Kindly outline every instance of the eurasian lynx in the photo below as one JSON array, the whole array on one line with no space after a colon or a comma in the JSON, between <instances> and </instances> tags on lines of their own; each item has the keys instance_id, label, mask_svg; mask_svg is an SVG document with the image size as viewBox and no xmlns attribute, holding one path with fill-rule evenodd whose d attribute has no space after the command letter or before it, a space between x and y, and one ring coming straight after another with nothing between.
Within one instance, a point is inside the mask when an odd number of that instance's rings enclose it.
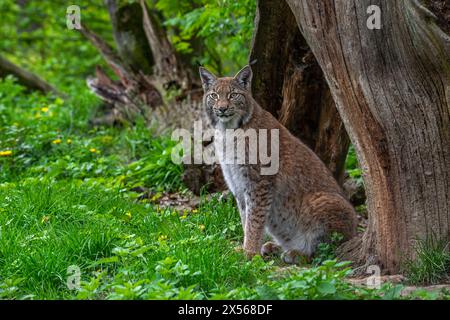
<instances>
[{"instance_id":1,"label":"eurasian lynx","mask_svg":"<svg viewBox=\"0 0 450 320\"><path fill-rule=\"evenodd\" d=\"M208 118L215 129L221 131L228 129L242 129L269 130L278 129L279 139L279 163L278 172L273 175L261 175L261 163L251 164L232 164L219 160L227 184L237 202L244 231L244 241L243 248L248 256L270 254L282 249L284 262L295 263L298 256L310 257L315 251L319 242L327 240L333 231L343 235L345 239L351 238L356 232L356 215L352 206L346 199L341 189L323 162L306 146L295 137L268 112L262 109L252 97L250 88L252 73L250 66L246 66L234 77L218 78L204 68L200 67L200 74L204 90L204 104ZM263 245L265 230L275 241ZM247 145L246 137L241 135L237 139L245 139L241 142Z\"/></svg>"}]
</instances>

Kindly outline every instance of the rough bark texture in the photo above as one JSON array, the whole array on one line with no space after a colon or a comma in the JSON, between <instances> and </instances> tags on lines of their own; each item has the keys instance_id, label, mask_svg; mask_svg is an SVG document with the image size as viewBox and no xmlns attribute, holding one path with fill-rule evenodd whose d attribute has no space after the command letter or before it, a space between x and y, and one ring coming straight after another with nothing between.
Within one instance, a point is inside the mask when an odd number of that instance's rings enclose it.
<instances>
[{"instance_id":1,"label":"rough bark texture","mask_svg":"<svg viewBox=\"0 0 450 320\"><path fill-rule=\"evenodd\" d=\"M12 75L16 77L19 83L29 89L34 90L38 90L47 93L51 92L59 94L56 89L44 80L38 76L14 64L5 58L0 55L0 78L6 77L8 75Z\"/></svg>"},{"instance_id":2,"label":"rough bark texture","mask_svg":"<svg viewBox=\"0 0 450 320\"><path fill-rule=\"evenodd\" d=\"M123 122L133 122L138 114L142 115L149 123L157 121L161 127L167 128L185 115L181 111L179 116L169 112L168 106L164 103L161 93L169 89L182 89L177 94L174 100L178 103L185 98L190 99L196 94L191 89L197 86L196 81L192 81L192 72L179 58L176 52L168 40L166 32L159 22L157 12L149 10L144 1L127 3L116 0L104 0L111 19L116 50L111 47L95 33L83 24L79 31L97 48L114 73L118 76L119 81L111 80L102 69L97 66L96 77L88 77L87 83L91 90L106 102L106 107L100 110L104 114L94 119L92 123L110 125Z\"/></svg>"},{"instance_id":3,"label":"rough bark texture","mask_svg":"<svg viewBox=\"0 0 450 320\"><path fill-rule=\"evenodd\" d=\"M249 61L256 61L252 67L254 73L252 86L255 98L262 107L270 112L296 136L313 149L329 168L339 182L343 182L345 161L350 141L341 120L320 67L299 30L295 18L286 2L278 0L262 0L258 1L252 49Z\"/></svg>"},{"instance_id":4,"label":"rough bark texture","mask_svg":"<svg viewBox=\"0 0 450 320\"><path fill-rule=\"evenodd\" d=\"M369 226L361 240L355 239L344 246L343 250L348 250L347 257L355 258L361 264L377 264L391 273L400 270L403 259L413 257L416 240L434 236L448 241L450 237L450 146L449 127L450 87L449 38L436 26L434 16L416 1L408 0L344 0L327 1L305 0L286 0L295 16L300 29L324 73L334 99L357 152L358 158L363 170L368 202ZM381 9L382 28L378 30L369 30L366 25L368 5L378 5Z\"/></svg>"},{"instance_id":5,"label":"rough bark texture","mask_svg":"<svg viewBox=\"0 0 450 320\"><path fill-rule=\"evenodd\" d=\"M81 28L79 31L86 39L90 41L92 45L96 48L114 72L120 79L124 81L127 79L133 79L133 72L129 66L125 63L122 60L112 47L96 34L85 25L81 23Z\"/></svg>"},{"instance_id":6,"label":"rough bark texture","mask_svg":"<svg viewBox=\"0 0 450 320\"><path fill-rule=\"evenodd\" d=\"M141 6L137 3L127 3L120 5L118 0L105 0L105 4L108 10L110 16L114 38L119 56L125 62L136 72L140 70L146 74L152 74L153 57L151 49L148 43L147 38L143 26L143 16Z\"/></svg>"},{"instance_id":7,"label":"rough bark texture","mask_svg":"<svg viewBox=\"0 0 450 320\"><path fill-rule=\"evenodd\" d=\"M163 80L163 86L165 90L171 87L180 88L183 90L187 90L191 88L193 81L192 75L187 67L182 63L173 47L168 39L165 31L160 24L156 16L153 15L146 5L144 0L140 0L140 3L143 15L143 27L153 54L155 65L154 75Z\"/></svg>"}]
</instances>

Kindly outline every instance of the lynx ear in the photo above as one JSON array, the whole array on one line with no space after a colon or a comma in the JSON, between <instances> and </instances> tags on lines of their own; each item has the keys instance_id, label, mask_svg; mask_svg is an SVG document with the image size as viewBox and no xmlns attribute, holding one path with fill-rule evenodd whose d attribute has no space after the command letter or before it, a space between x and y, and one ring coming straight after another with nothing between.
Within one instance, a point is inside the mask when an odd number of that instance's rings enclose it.
<instances>
[{"instance_id":1,"label":"lynx ear","mask_svg":"<svg viewBox=\"0 0 450 320\"><path fill-rule=\"evenodd\" d=\"M251 66L247 65L236 74L234 78L241 86L248 90L250 90L251 86L252 74Z\"/></svg>"},{"instance_id":2,"label":"lynx ear","mask_svg":"<svg viewBox=\"0 0 450 320\"><path fill-rule=\"evenodd\" d=\"M203 67L199 67L199 71L202 83L203 88L205 91L209 90L209 89L216 80L217 78L216 76Z\"/></svg>"}]
</instances>

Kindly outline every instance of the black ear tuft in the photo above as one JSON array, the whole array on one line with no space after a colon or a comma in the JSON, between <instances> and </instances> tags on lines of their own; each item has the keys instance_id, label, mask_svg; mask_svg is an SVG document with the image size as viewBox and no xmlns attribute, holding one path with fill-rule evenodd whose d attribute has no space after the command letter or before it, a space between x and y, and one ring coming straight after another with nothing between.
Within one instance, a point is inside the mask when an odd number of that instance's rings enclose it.
<instances>
[{"instance_id":1,"label":"black ear tuft","mask_svg":"<svg viewBox=\"0 0 450 320\"><path fill-rule=\"evenodd\" d=\"M247 65L236 74L234 78L241 86L248 90L252 89L251 88L252 72L250 65Z\"/></svg>"},{"instance_id":2,"label":"black ear tuft","mask_svg":"<svg viewBox=\"0 0 450 320\"><path fill-rule=\"evenodd\" d=\"M202 83L203 88L205 91L209 90L209 89L216 80L218 78L204 67L199 67L199 71Z\"/></svg>"}]
</instances>

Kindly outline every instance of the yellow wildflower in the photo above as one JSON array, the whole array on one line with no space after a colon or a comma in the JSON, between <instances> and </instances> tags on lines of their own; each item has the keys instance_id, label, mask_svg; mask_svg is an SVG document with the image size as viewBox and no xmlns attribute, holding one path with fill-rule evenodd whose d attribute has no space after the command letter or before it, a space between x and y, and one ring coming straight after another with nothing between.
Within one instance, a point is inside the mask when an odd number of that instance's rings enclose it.
<instances>
[{"instance_id":1,"label":"yellow wildflower","mask_svg":"<svg viewBox=\"0 0 450 320\"><path fill-rule=\"evenodd\" d=\"M63 141L60 139L56 139L51 142L54 144L59 144Z\"/></svg>"},{"instance_id":2,"label":"yellow wildflower","mask_svg":"<svg viewBox=\"0 0 450 320\"><path fill-rule=\"evenodd\" d=\"M182 219L186 219L188 215L188 210L186 209L182 211L184 212L183 213L180 218Z\"/></svg>"},{"instance_id":3,"label":"yellow wildflower","mask_svg":"<svg viewBox=\"0 0 450 320\"><path fill-rule=\"evenodd\" d=\"M5 151L0 151L0 156L3 157L10 156L12 155L12 151L10 150L3 150Z\"/></svg>"},{"instance_id":4,"label":"yellow wildflower","mask_svg":"<svg viewBox=\"0 0 450 320\"><path fill-rule=\"evenodd\" d=\"M130 211L128 211L128 213L127 211L125 215L129 218L131 219L132 215Z\"/></svg>"},{"instance_id":5,"label":"yellow wildflower","mask_svg":"<svg viewBox=\"0 0 450 320\"><path fill-rule=\"evenodd\" d=\"M165 235L160 235L158 238L159 241L161 242L167 240L168 237Z\"/></svg>"},{"instance_id":6,"label":"yellow wildflower","mask_svg":"<svg viewBox=\"0 0 450 320\"><path fill-rule=\"evenodd\" d=\"M97 151L97 149L95 148L91 148L88 150L92 153L96 153Z\"/></svg>"},{"instance_id":7,"label":"yellow wildflower","mask_svg":"<svg viewBox=\"0 0 450 320\"><path fill-rule=\"evenodd\" d=\"M194 209L193 208L192 213L197 213L198 211L198 209Z\"/></svg>"},{"instance_id":8,"label":"yellow wildflower","mask_svg":"<svg viewBox=\"0 0 450 320\"><path fill-rule=\"evenodd\" d=\"M44 215L41 220L42 225L43 224L46 223L50 220L50 216L48 215Z\"/></svg>"},{"instance_id":9,"label":"yellow wildflower","mask_svg":"<svg viewBox=\"0 0 450 320\"><path fill-rule=\"evenodd\" d=\"M67 139L66 143L69 144L73 143L72 142L72 140L71 139Z\"/></svg>"},{"instance_id":10,"label":"yellow wildflower","mask_svg":"<svg viewBox=\"0 0 450 320\"><path fill-rule=\"evenodd\" d=\"M104 136L101 138L101 142L104 144L108 144L112 142L113 138L112 136Z\"/></svg>"},{"instance_id":11,"label":"yellow wildflower","mask_svg":"<svg viewBox=\"0 0 450 320\"><path fill-rule=\"evenodd\" d=\"M157 193L151 197L151 201L154 202L161 198L162 194L159 192Z\"/></svg>"},{"instance_id":12,"label":"yellow wildflower","mask_svg":"<svg viewBox=\"0 0 450 320\"><path fill-rule=\"evenodd\" d=\"M200 231L204 231L205 229L205 225L204 224L200 224L199 227Z\"/></svg>"},{"instance_id":13,"label":"yellow wildflower","mask_svg":"<svg viewBox=\"0 0 450 320\"><path fill-rule=\"evenodd\" d=\"M49 108L47 107L43 107L42 106L41 111L45 113L48 112Z\"/></svg>"}]
</instances>

